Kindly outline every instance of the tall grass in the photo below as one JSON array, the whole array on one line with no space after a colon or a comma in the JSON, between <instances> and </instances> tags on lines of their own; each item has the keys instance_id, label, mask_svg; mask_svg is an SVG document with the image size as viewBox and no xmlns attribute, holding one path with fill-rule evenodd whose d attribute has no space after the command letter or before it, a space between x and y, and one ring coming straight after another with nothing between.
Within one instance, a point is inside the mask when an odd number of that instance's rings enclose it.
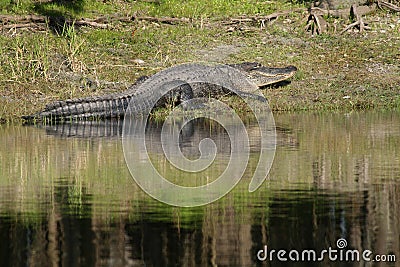
<instances>
[{"instance_id":1,"label":"tall grass","mask_svg":"<svg viewBox=\"0 0 400 267\"><path fill-rule=\"evenodd\" d=\"M12 44L4 47L3 47L0 54L0 60L2 63L0 67L2 73L8 73L11 75L6 79L22 82L27 81L35 82L37 79L42 78L47 79L50 64L50 60L48 54L49 48L48 37L41 35L28 39L18 36L7 39ZM3 42L7 42L7 40L2 40Z\"/></svg>"},{"instance_id":2,"label":"tall grass","mask_svg":"<svg viewBox=\"0 0 400 267\"><path fill-rule=\"evenodd\" d=\"M64 46L64 52L67 57L67 64L69 68L73 71L78 71L83 72L86 68L85 64L80 60L79 59L78 55L82 48L85 42L85 41L78 36L76 32L74 23L70 24L65 23L62 30L61 36L64 37L66 42Z\"/></svg>"}]
</instances>

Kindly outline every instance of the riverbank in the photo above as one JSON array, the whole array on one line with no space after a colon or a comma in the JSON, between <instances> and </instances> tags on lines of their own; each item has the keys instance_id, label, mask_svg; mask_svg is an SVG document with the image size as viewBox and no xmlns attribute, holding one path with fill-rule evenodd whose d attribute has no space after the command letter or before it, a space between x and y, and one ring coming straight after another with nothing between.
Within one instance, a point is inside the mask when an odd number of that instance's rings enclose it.
<instances>
[{"instance_id":1,"label":"riverbank","mask_svg":"<svg viewBox=\"0 0 400 267\"><path fill-rule=\"evenodd\" d=\"M0 6L3 14L20 16L30 14L63 18L67 23L48 21L45 27L2 28L0 35L0 122L18 122L21 115L31 114L41 109L47 104L55 100L95 95L124 90L140 76L152 74L162 69L184 62L201 61L227 63L246 61L257 61L269 66L295 65L299 70L290 83L283 86L267 88L263 91L274 111L381 109L400 109L400 14L379 11L364 18L372 29L362 33L354 32L336 33L352 22L348 20L327 18L331 26L329 33L315 36L305 30L307 12L306 5L277 1L259 2L255 1L235 2L232 6L221 1L187 1L183 4L176 1L137 1L133 2L115 1L112 5L96 1L74 1L68 5L42 1L38 5L25 0L18 6L12 4ZM81 26L68 23L81 18L95 19L104 18L98 23L106 26ZM266 21L269 14L279 14ZM171 22L164 18L175 18Z\"/></svg>"}]
</instances>

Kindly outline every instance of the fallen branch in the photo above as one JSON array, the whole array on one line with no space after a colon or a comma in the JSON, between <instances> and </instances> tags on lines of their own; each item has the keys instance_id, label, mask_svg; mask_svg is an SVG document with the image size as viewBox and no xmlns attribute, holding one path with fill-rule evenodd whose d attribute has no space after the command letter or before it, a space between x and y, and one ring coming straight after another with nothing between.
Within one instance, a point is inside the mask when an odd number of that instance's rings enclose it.
<instances>
[{"instance_id":1,"label":"fallen branch","mask_svg":"<svg viewBox=\"0 0 400 267\"><path fill-rule=\"evenodd\" d=\"M306 9L304 8L297 8L295 9L282 11L273 13L269 15L263 16L243 16L236 18L231 19L232 22L251 22L258 21L262 22L275 20L276 19L282 16L286 16L292 13L302 11L306 11Z\"/></svg>"},{"instance_id":2,"label":"fallen branch","mask_svg":"<svg viewBox=\"0 0 400 267\"><path fill-rule=\"evenodd\" d=\"M89 26L95 28L101 28L103 29L108 28L108 24L100 23L94 21L84 19L75 21L74 20L74 24L78 26Z\"/></svg>"},{"instance_id":3,"label":"fallen branch","mask_svg":"<svg viewBox=\"0 0 400 267\"><path fill-rule=\"evenodd\" d=\"M264 21L262 22L274 20L281 16L286 16L294 11L290 10L285 10L287 11L273 13L269 15L265 16L257 16L243 17L235 18L231 19L231 22L239 22L239 23L243 22L247 22Z\"/></svg>"},{"instance_id":4,"label":"fallen branch","mask_svg":"<svg viewBox=\"0 0 400 267\"><path fill-rule=\"evenodd\" d=\"M132 21L133 20L142 20L151 22L162 23L170 24L183 23L189 23L191 20L188 18L178 18L164 17L160 18L147 16L140 16L136 17L133 17Z\"/></svg>"},{"instance_id":5,"label":"fallen branch","mask_svg":"<svg viewBox=\"0 0 400 267\"><path fill-rule=\"evenodd\" d=\"M379 7L380 8L382 9L384 7L396 12L400 12L400 7L390 3L383 1L378 0L377 3Z\"/></svg>"},{"instance_id":6,"label":"fallen branch","mask_svg":"<svg viewBox=\"0 0 400 267\"><path fill-rule=\"evenodd\" d=\"M5 25L1 27L0 28L1 29L12 29L17 28L15 29L22 28L38 28L41 26L35 23L18 23L20 24L15 24Z\"/></svg>"},{"instance_id":7,"label":"fallen branch","mask_svg":"<svg viewBox=\"0 0 400 267\"><path fill-rule=\"evenodd\" d=\"M96 28L107 28L110 26L110 22L118 21L121 22L132 22L132 18L122 17L101 17L92 19L84 18L76 20L67 18L59 17L51 17L36 15L25 15L21 16L7 15L0 15L0 30L4 29L21 28L27 28L34 27L32 28L42 27L46 27L48 22L52 20L57 21L61 23L72 24L79 26L86 26Z\"/></svg>"},{"instance_id":8,"label":"fallen branch","mask_svg":"<svg viewBox=\"0 0 400 267\"><path fill-rule=\"evenodd\" d=\"M47 19L47 17L46 16L32 15L25 15L21 16L11 15L0 15L0 23L5 24L9 24L10 22L19 23L28 22L45 23Z\"/></svg>"}]
</instances>

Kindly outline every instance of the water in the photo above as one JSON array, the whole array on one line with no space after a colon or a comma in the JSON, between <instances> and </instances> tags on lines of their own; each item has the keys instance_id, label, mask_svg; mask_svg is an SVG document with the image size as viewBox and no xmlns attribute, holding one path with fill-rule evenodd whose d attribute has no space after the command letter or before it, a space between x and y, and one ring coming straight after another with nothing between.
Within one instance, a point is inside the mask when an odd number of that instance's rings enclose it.
<instances>
[{"instance_id":1,"label":"water","mask_svg":"<svg viewBox=\"0 0 400 267\"><path fill-rule=\"evenodd\" d=\"M279 261L275 252L270 260L260 261L256 254L267 245L267 251L312 249L319 253L325 249L337 249L337 240L343 238L347 243L342 252L350 249L360 251L371 250L373 254L396 255L397 262L381 263L381 266L400 266L400 112L368 112L344 114L277 114L275 118L278 129L278 145L273 165L267 181L255 193L248 193L247 189L257 156L257 140L252 140L252 153L246 175L234 190L217 202L199 208L176 208L157 202L147 195L133 182L123 156L119 125L109 125L77 127L68 125L44 128L0 125L0 262L2 266L220 266L285 266L289 263ZM183 140L183 150L189 155L197 150L190 149L203 135L218 138L217 145L222 152L217 165L209 175L218 173L229 150L227 135L210 123L200 122L188 139ZM326 254L322 262L289 262L295 266L376 266L377 262L346 262L339 259L331 262ZM160 170L170 174L171 169L162 159L157 148L157 137L150 146L155 146L152 156ZM154 126L148 132L156 135L159 128Z\"/></svg>"}]
</instances>

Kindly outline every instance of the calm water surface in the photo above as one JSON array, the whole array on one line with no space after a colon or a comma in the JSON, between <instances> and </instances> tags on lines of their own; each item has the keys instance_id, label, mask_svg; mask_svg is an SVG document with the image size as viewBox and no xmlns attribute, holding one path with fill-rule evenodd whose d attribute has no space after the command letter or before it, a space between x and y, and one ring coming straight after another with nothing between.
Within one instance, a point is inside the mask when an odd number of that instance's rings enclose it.
<instances>
[{"instance_id":1,"label":"calm water surface","mask_svg":"<svg viewBox=\"0 0 400 267\"><path fill-rule=\"evenodd\" d=\"M268 180L254 193L247 192L252 170L257 162L257 135L252 142L252 152L246 176L232 192L213 204L197 208L176 208L159 203L141 191L131 177L124 160L119 126L107 124L81 127L70 125L47 127L0 126L0 266L268 266L400 266L400 112L368 112L344 114L275 114L278 142L275 158ZM320 262L280 262L274 254L272 260L260 261L256 254L266 246L268 250L314 250L318 253L325 249L338 249L337 242L341 237L348 243L342 250L372 251L373 255L395 255L398 261L389 263L329 261L328 255ZM188 137L183 140L182 150L187 154L195 153L198 141L205 136L214 137L221 152L220 163L207 176L211 176L223 168L224 157L229 156L229 141L225 132L206 122L199 122ZM159 170L171 175L172 170L160 156L160 149L154 148L152 155ZM159 133L159 128L155 124L149 131L150 136ZM152 147L158 144L153 140Z\"/></svg>"}]
</instances>

